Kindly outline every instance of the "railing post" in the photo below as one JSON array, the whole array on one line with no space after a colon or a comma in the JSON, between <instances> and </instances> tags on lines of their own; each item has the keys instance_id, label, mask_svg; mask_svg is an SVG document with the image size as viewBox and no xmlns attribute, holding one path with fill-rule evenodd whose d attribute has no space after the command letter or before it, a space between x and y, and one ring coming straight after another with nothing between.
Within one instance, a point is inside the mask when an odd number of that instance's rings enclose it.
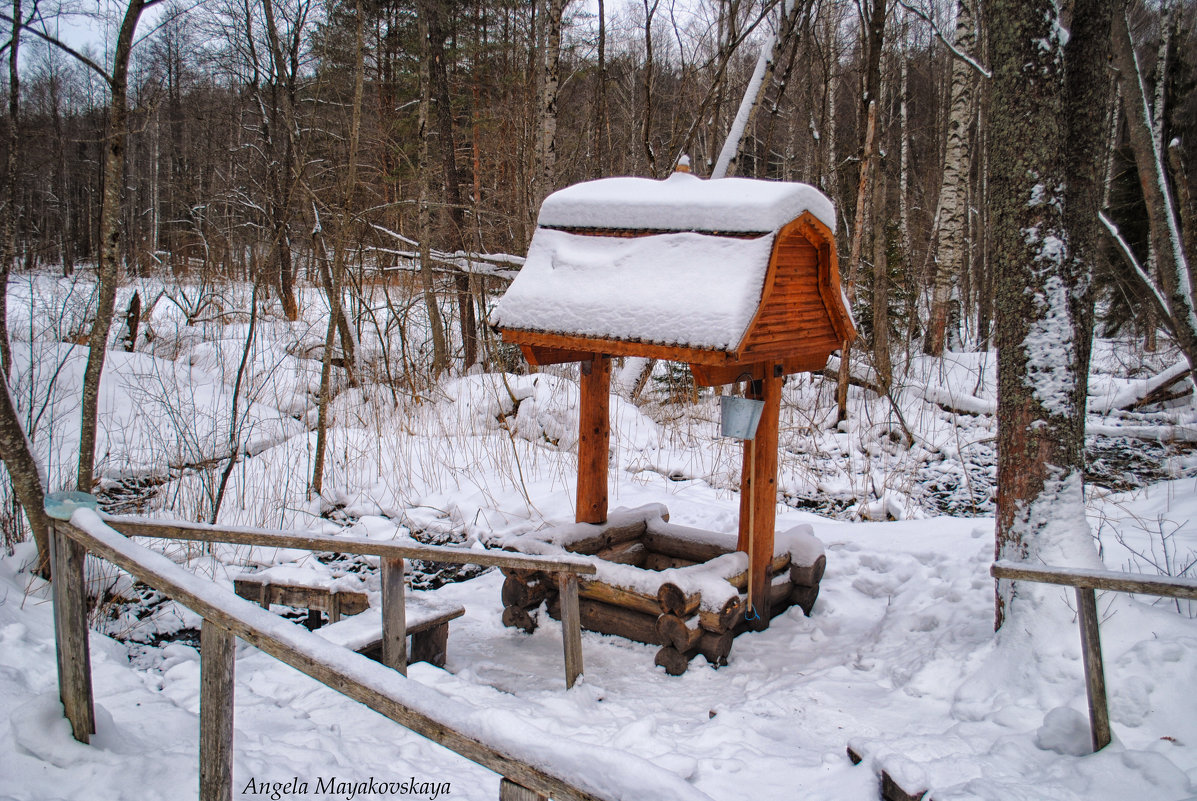
<instances>
[{"instance_id":1,"label":"railing post","mask_svg":"<svg viewBox=\"0 0 1197 801\"><path fill-rule=\"evenodd\" d=\"M60 697L66 717L70 721L74 738L81 743L89 743L90 735L96 732L90 666L89 632L87 624L87 599L84 568L86 549L63 532L51 521L49 535L52 577L52 589Z\"/></svg>"},{"instance_id":2,"label":"railing post","mask_svg":"<svg viewBox=\"0 0 1197 801\"><path fill-rule=\"evenodd\" d=\"M583 659L581 643L581 632L579 598L578 594L579 582L577 574L570 572L557 573L557 580L559 589L566 679L567 688L572 688L578 676L583 673Z\"/></svg>"},{"instance_id":3,"label":"railing post","mask_svg":"<svg viewBox=\"0 0 1197 801\"><path fill-rule=\"evenodd\" d=\"M339 591L335 588L330 591L329 600L329 606L328 615L330 624L338 622L341 618L341 600Z\"/></svg>"},{"instance_id":4,"label":"railing post","mask_svg":"<svg viewBox=\"0 0 1197 801\"><path fill-rule=\"evenodd\" d=\"M526 788L504 777L500 781L499 801L548 801L548 797Z\"/></svg>"},{"instance_id":5,"label":"railing post","mask_svg":"<svg viewBox=\"0 0 1197 801\"><path fill-rule=\"evenodd\" d=\"M405 612L404 583L404 560L400 558L382 558L382 660L384 664L406 675L407 665L407 638Z\"/></svg>"},{"instance_id":6,"label":"railing post","mask_svg":"<svg viewBox=\"0 0 1197 801\"><path fill-rule=\"evenodd\" d=\"M1111 736L1099 632L1099 625L1094 588L1077 587L1075 591L1078 609L1091 728L1091 737L1094 751L1098 751L1110 743Z\"/></svg>"},{"instance_id":7,"label":"railing post","mask_svg":"<svg viewBox=\"0 0 1197 801\"><path fill-rule=\"evenodd\" d=\"M233 732L235 667L235 637L229 630L205 618L201 630L201 695L200 702L199 795L200 801L232 801Z\"/></svg>"}]
</instances>

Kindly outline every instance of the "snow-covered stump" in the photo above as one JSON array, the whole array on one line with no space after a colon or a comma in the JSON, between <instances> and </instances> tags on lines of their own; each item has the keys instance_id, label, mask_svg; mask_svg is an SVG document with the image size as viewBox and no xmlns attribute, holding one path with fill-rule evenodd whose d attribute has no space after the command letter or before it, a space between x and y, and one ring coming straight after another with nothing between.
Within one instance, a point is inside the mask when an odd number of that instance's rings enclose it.
<instances>
[{"instance_id":1,"label":"snow-covered stump","mask_svg":"<svg viewBox=\"0 0 1197 801\"><path fill-rule=\"evenodd\" d=\"M714 667L727 664L735 637L751 628L760 617L770 619L797 605L809 616L817 598L826 563L824 548L805 524L778 535L768 570L767 608L751 609L748 597L748 556L735 550L736 536L669 524L667 509L657 503L636 509L613 512L605 524L570 524L501 540L501 545L510 550L541 555L570 553L591 556L599 572L593 577L580 577L578 615L584 629L660 646L654 662L672 675L684 674L691 660L700 654ZM530 632L536 628L542 604L553 619L561 618L561 602L553 576L534 570L506 570L502 592L504 625Z\"/></svg>"}]
</instances>

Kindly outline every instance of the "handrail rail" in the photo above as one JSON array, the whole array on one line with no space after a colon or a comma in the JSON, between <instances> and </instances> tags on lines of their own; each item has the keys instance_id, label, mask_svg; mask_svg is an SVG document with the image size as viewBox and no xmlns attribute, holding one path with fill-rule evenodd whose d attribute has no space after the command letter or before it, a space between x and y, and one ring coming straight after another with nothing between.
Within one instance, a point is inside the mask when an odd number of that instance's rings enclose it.
<instances>
[{"instance_id":1,"label":"handrail rail","mask_svg":"<svg viewBox=\"0 0 1197 801\"><path fill-rule=\"evenodd\" d=\"M182 568L163 555L136 544L90 510L80 510L68 522L56 521L51 526L57 565L54 585L61 689L68 714L92 706L85 621L83 636L69 636L71 624L77 627L83 616L82 551L92 552L200 614L204 620L201 656L201 797L204 801L231 798L233 636L238 637L315 679L416 732L503 776L499 799L551 796L559 801L619 801L640 796L683 801L712 801L709 797L674 774L645 761L629 772L626 761L636 757L556 738L536 739L521 726L498 726L473 718L472 711L435 690L408 681L405 677L369 659L339 647ZM63 662L83 665L83 686L71 688L63 677ZM87 728L94 730L94 717L70 718L78 739L87 742ZM551 765L566 763L582 771L569 779ZM499 746L487 741L494 730L501 730L508 741ZM634 781L622 777L635 772Z\"/></svg>"},{"instance_id":2,"label":"handrail rail","mask_svg":"<svg viewBox=\"0 0 1197 801\"><path fill-rule=\"evenodd\" d=\"M362 555L501 567L587 575L594 575L598 570L592 561L579 557L497 553L415 543L399 543L355 537L346 537L245 527L224 527L205 524L140 519L126 516L100 515L106 524L127 536L147 537L314 550L323 550Z\"/></svg>"},{"instance_id":3,"label":"handrail rail","mask_svg":"<svg viewBox=\"0 0 1197 801\"><path fill-rule=\"evenodd\" d=\"M1197 600L1197 579L1163 576L1145 576L1135 573L1033 565L1002 560L991 565L991 575L996 578L1027 581L1101 590L1134 593Z\"/></svg>"},{"instance_id":4,"label":"handrail rail","mask_svg":"<svg viewBox=\"0 0 1197 801\"><path fill-rule=\"evenodd\" d=\"M1164 576L1148 577L1133 573L1018 563L1000 559L991 565L990 574L997 579L1026 581L1074 587L1076 599L1091 728L1091 741L1095 752L1103 748L1111 741L1111 736L1095 591L1101 590L1197 600L1197 579Z\"/></svg>"}]
</instances>

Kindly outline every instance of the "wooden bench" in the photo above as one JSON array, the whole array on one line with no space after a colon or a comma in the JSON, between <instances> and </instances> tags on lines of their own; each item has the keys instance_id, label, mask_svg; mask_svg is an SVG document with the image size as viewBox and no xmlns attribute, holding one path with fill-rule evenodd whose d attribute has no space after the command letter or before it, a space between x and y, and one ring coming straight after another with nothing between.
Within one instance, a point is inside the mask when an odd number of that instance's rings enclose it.
<instances>
[{"instance_id":1,"label":"wooden bench","mask_svg":"<svg viewBox=\"0 0 1197 801\"><path fill-rule=\"evenodd\" d=\"M273 581L270 577L256 574L244 574L234 578L234 589L237 595L260 604L264 608L268 609L275 604L308 610L308 627L315 630L322 625L321 612L328 613L329 623L336 623L342 618L359 614L369 608L369 599L367 593L312 585Z\"/></svg>"},{"instance_id":2,"label":"wooden bench","mask_svg":"<svg viewBox=\"0 0 1197 801\"><path fill-rule=\"evenodd\" d=\"M407 663L423 661L442 668L445 663L449 622L465 614L464 607L454 604L434 604L419 598L408 598L405 605L406 632L410 640L410 655ZM376 609L341 620L324 627L315 633L329 641L357 652L377 661L382 661L382 617Z\"/></svg>"}]
</instances>

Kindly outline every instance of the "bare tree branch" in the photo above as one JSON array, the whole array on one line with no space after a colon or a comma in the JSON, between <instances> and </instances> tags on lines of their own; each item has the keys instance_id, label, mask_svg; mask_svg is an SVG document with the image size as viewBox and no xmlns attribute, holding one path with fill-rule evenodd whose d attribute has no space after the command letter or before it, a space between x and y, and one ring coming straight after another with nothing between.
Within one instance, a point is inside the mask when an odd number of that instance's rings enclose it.
<instances>
[{"instance_id":1,"label":"bare tree branch","mask_svg":"<svg viewBox=\"0 0 1197 801\"><path fill-rule=\"evenodd\" d=\"M967 54L961 51L951 42L947 39L935 21L925 11L910 4L909 0L895 0L899 5L928 24L936 35L955 57L966 63L987 79L992 78L992 73Z\"/></svg>"}]
</instances>

